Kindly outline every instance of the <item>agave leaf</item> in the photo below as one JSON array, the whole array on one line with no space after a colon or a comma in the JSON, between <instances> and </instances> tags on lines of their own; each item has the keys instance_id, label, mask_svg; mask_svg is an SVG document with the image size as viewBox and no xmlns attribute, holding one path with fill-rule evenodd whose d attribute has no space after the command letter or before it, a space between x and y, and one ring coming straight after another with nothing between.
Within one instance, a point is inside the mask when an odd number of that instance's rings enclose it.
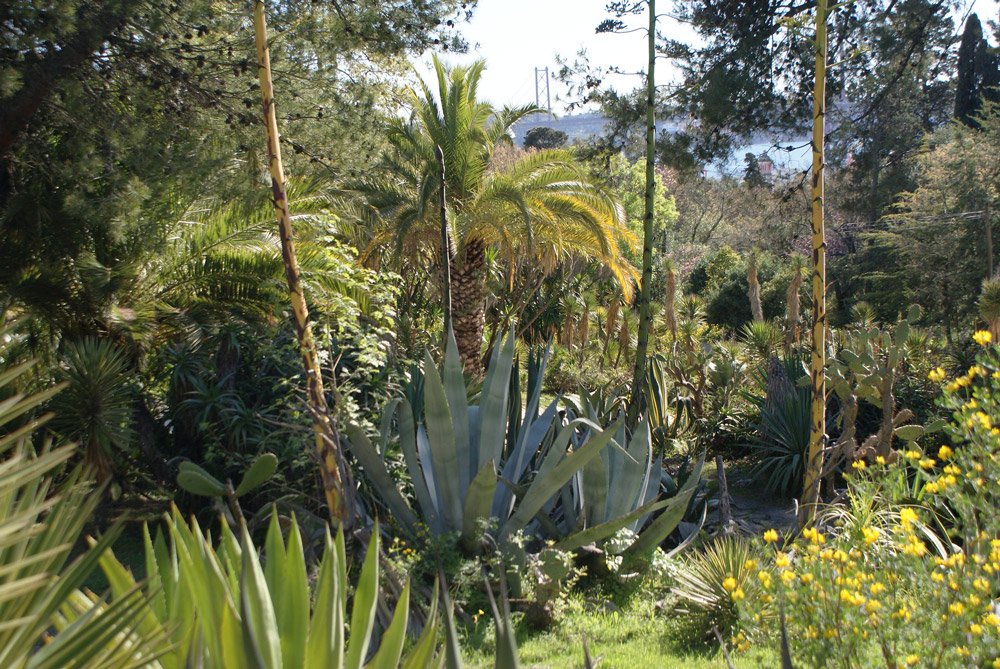
<instances>
[{"instance_id":1,"label":"agave leaf","mask_svg":"<svg viewBox=\"0 0 1000 669\"><path fill-rule=\"evenodd\" d=\"M583 497L586 522L587 527L603 524L606 520L607 499L609 490L607 474L603 460L599 457L589 461L583 468Z\"/></svg>"},{"instance_id":2,"label":"agave leaf","mask_svg":"<svg viewBox=\"0 0 1000 669\"><path fill-rule=\"evenodd\" d=\"M373 529L354 600L350 628L351 632L348 642L345 664L346 669L361 669L369 646L376 613L376 603L378 592L378 574L379 530L377 524Z\"/></svg>"},{"instance_id":3,"label":"agave leaf","mask_svg":"<svg viewBox=\"0 0 1000 669\"><path fill-rule=\"evenodd\" d=\"M672 504L673 498L665 500L654 500L639 507L627 514L612 519L604 523L581 530L555 544L554 548L564 551L574 551L585 545L600 541L614 535L618 531L634 522L643 515L655 512Z\"/></svg>"},{"instance_id":4,"label":"agave leaf","mask_svg":"<svg viewBox=\"0 0 1000 669\"><path fill-rule=\"evenodd\" d=\"M471 483L466 497L463 518L461 541L466 550L472 550L475 546L477 539L481 536L482 524L489 516L490 506L495 494L498 482L493 461L489 461L480 471Z\"/></svg>"},{"instance_id":5,"label":"agave leaf","mask_svg":"<svg viewBox=\"0 0 1000 669\"><path fill-rule=\"evenodd\" d=\"M533 481L525 495L518 505L514 514L503 525L499 533L500 544L506 544L512 534L525 526L551 497L593 458L599 457L601 449L607 445L618 426L617 423L593 436L581 447L563 458L543 476L540 472ZM575 429L576 425L590 423L584 419L578 419L563 428L560 439L565 435L567 441L571 432Z\"/></svg>"},{"instance_id":6,"label":"agave leaf","mask_svg":"<svg viewBox=\"0 0 1000 669\"><path fill-rule=\"evenodd\" d=\"M379 491L381 496L392 512L394 517L410 531L414 531L419 520L399 491L394 480L388 472L383 461L373 447L363 429L355 424L351 424L345 429L350 442L349 449L361 465L368 477Z\"/></svg>"},{"instance_id":7,"label":"agave leaf","mask_svg":"<svg viewBox=\"0 0 1000 669\"><path fill-rule=\"evenodd\" d=\"M403 398L396 397L387 402L383 409L381 418L379 435L380 437L379 444L384 446L388 444L391 431L392 421ZM384 461L386 453L384 449L379 455Z\"/></svg>"},{"instance_id":8,"label":"agave leaf","mask_svg":"<svg viewBox=\"0 0 1000 669\"><path fill-rule=\"evenodd\" d=\"M342 665L342 656L337 651L338 640L342 644L343 626L338 620L338 609L340 605L340 595L337 582L337 573L334 567L335 552L334 543L329 533L329 529L325 528L324 544L325 548L318 570L313 606L313 613L310 622L306 641L304 669L325 669Z\"/></svg>"},{"instance_id":9,"label":"agave leaf","mask_svg":"<svg viewBox=\"0 0 1000 669\"><path fill-rule=\"evenodd\" d=\"M276 613L278 625L278 633L281 641L282 661L284 667L302 667L304 662L310 611L309 604L310 594L303 546L297 523L293 515L289 532L286 555L282 572L281 585L270 589L276 596Z\"/></svg>"},{"instance_id":10,"label":"agave leaf","mask_svg":"<svg viewBox=\"0 0 1000 669\"><path fill-rule=\"evenodd\" d=\"M425 421L429 445L429 450L435 474L435 481L441 506L441 512L447 528L451 531L461 530L462 517L462 496L459 486L457 453L452 420L445 391L436 367L428 352L425 361L424 387Z\"/></svg>"},{"instance_id":11,"label":"agave leaf","mask_svg":"<svg viewBox=\"0 0 1000 669\"><path fill-rule=\"evenodd\" d=\"M452 422L458 472L458 482L460 494L465 495L471 480L478 470L480 462L473 462L469 439L468 405L463 368L452 328L448 325L448 337L443 368L443 383Z\"/></svg>"},{"instance_id":12,"label":"agave leaf","mask_svg":"<svg viewBox=\"0 0 1000 669\"><path fill-rule=\"evenodd\" d=\"M437 578L435 578L431 600L422 632L412 649L402 661L402 669L422 669L432 665L434 655L437 642L439 586Z\"/></svg>"},{"instance_id":13,"label":"agave leaf","mask_svg":"<svg viewBox=\"0 0 1000 669\"><path fill-rule=\"evenodd\" d=\"M500 462L502 458L503 445L505 438L505 426L507 419L507 410L510 376L512 371L514 348L514 334L512 329L505 342L499 356L495 356L490 365L490 369L487 374L487 381L483 388L480 406L479 454L478 463L484 463L489 461Z\"/></svg>"},{"instance_id":14,"label":"agave leaf","mask_svg":"<svg viewBox=\"0 0 1000 669\"><path fill-rule=\"evenodd\" d=\"M676 495L670 499L671 504L646 528L625 552L626 558L631 558L650 550L664 540L678 525L683 518L689 503L696 490L701 477L705 457L703 453L692 472Z\"/></svg>"},{"instance_id":15,"label":"agave leaf","mask_svg":"<svg viewBox=\"0 0 1000 669\"><path fill-rule=\"evenodd\" d=\"M249 627L255 648L259 650L265 669L282 666L281 643L272 597L259 562L256 550L250 541L248 531L243 526L242 535L242 566L240 582L242 620L244 628ZM293 586L286 583L285 587Z\"/></svg>"},{"instance_id":16,"label":"agave leaf","mask_svg":"<svg viewBox=\"0 0 1000 669\"><path fill-rule=\"evenodd\" d=\"M409 402L404 398L399 409L398 423L401 449L403 453L407 468L410 473L417 501L423 516L435 532L443 531L435 500L428 484L425 471L421 467L418 451L417 432L412 408Z\"/></svg>"},{"instance_id":17,"label":"agave leaf","mask_svg":"<svg viewBox=\"0 0 1000 669\"><path fill-rule=\"evenodd\" d=\"M379 649L372 661L368 666L371 669L396 669L399 665L406 636L407 619L409 614L410 584L408 580L397 603L391 623L382 638Z\"/></svg>"},{"instance_id":18,"label":"agave leaf","mask_svg":"<svg viewBox=\"0 0 1000 669\"><path fill-rule=\"evenodd\" d=\"M459 638L453 615L452 605L446 583L441 579L442 606L444 610L445 630L445 646L443 654L445 661L445 666L449 669L462 669L463 663L460 648Z\"/></svg>"},{"instance_id":19,"label":"agave leaf","mask_svg":"<svg viewBox=\"0 0 1000 669\"><path fill-rule=\"evenodd\" d=\"M276 592L280 586L286 560L286 552L276 509L272 508L264 545L266 558L264 566L264 574L269 588ZM276 611L276 615L281 615L281 611Z\"/></svg>"},{"instance_id":20,"label":"agave leaf","mask_svg":"<svg viewBox=\"0 0 1000 669\"><path fill-rule=\"evenodd\" d=\"M558 399L553 401L541 416L530 423L526 429L522 429L519 441L513 452L509 455L503 470L503 477L509 481L516 482L521 479L530 462L537 452L546 435L549 431L555 418L558 403ZM491 514L498 518L506 518L509 514L513 503L512 496L512 490L506 486L494 501Z\"/></svg>"}]
</instances>

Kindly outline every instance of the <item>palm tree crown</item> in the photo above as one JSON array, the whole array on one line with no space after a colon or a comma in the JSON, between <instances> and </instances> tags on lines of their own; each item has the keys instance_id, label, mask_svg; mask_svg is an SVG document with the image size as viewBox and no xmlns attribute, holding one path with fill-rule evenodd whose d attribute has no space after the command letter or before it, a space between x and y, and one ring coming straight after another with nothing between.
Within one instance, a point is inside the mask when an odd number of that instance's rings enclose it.
<instances>
[{"instance_id":1,"label":"palm tree crown","mask_svg":"<svg viewBox=\"0 0 1000 669\"><path fill-rule=\"evenodd\" d=\"M441 172L435 152L439 146L444 154L446 198L453 270L450 285L453 303L453 326L463 360L470 371L479 372L485 301L486 248L495 249L497 261L509 263L528 254L550 271L569 257L579 255L600 259L616 277L626 298L631 296L637 272L620 256L621 245L636 245L635 236L627 227L622 206L603 185L591 178L569 150L548 150L517 155L502 148L512 146L511 129L517 121L542 110L533 105L497 109L477 99L478 85L485 65L482 61L449 69L435 58L437 96L422 78L414 92L411 118L392 122L388 136L391 148L385 157L385 174L353 186L363 197L364 205L353 213L369 223L369 239L361 258L369 258L392 244L398 257L414 258L422 249L440 257L440 212L437 206L441 185Z\"/></svg>"}]
</instances>

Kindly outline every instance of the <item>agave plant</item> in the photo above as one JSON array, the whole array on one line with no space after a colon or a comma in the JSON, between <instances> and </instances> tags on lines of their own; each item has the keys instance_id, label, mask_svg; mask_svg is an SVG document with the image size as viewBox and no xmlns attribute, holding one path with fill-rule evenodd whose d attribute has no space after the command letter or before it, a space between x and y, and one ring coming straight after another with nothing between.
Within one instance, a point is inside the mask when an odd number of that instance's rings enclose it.
<instances>
[{"instance_id":1,"label":"agave plant","mask_svg":"<svg viewBox=\"0 0 1000 669\"><path fill-rule=\"evenodd\" d=\"M437 649L437 599L433 599L421 636L403 658L410 596L409 583L405 586L378 649L368 663L376 615L379 581L379 531L373 530L349 615L347 607L349 585L343 529L333 538L326 532L324 554L317 568L312 596L302 540L295 522L291 522L287 540L283 540L277 516L273 514L264 545L264 564L245 529L238 538L225 523L216 547L194 519L186 523L175 507L166 519L169 542L159 533L154 540L144 526L145 561L148 581L143 588L150 600L137 611L140 626L171 628L171 649L157 660L164 669L200 666L207 668L256 667L267 669L338 666L350 669L436 666L443 658ZM100 562L117 602L135 600L137 584L128 570L109 552Z\"/></svg>"},{"instance_id":2,"label":"agave plant","mask_svg":"<svg viewBox=\"0 0 1000 669\"><path fill-rule=\"evenodd\" d=\"M106 605L90 593L80 591L83 583L96 567L98 559L117 537L117 526L104 534L92 547L71 561L70 554L100 498L79 467L67 474L63 466L77 452L74 444L53 448L48 444L37 453L31 442L37 431L52 415L33 418L33 412L65 386L56 386L29 397L16 391L19 380L36 362L30 361L0 371L0 443L0 566L0 666L14 668L135 667L154 662L167 645L166 633L157 626L133 627L145 600L135 588L121 601ZM13 325L0 329L0 361L6 362L13 337Z\"/></svg>"},{"instance_id":3,"label":"agave plant","mask_svg":"<svg viewBox=\"0 0 1000 669\"><path fill-rule=\"evenodd\" d=\"M673 532L685 516L701 481L702 456L679 489L662 467L662 453L654 461L649 421L643 416L629 441L623 424L619 425L613 443L628 444L624 451L609 446L602 450L601 456L587 463L546 507L563 539L553 544L557 550L572 551L588 544L598 542L627 528L636 538L623 550L623 557L630 558L640 556L657 546ZM674 551L682 550L697 533L693 532ZM660 500L662 488L668 488L672 496ZM657 516L643 529L646 518L658 512Z\"/></svg>"},{"instance_id":4,"label":"agave plant","mask_svg":"<svg viewBox=\"0 0 1000 669\"><path fill-rule=\"evenodd\" d=\"M510 395L514 342L512 335L496 346L477 404L468 405L461 363L453 337L449 337L441 376L428 355L423 372L423 415L415 411L407 398L392 401L386 410L395 414L401 448L413 485L416 507L412 506L398 490L377 450L360 427L349 428L351 450L397 520L413 532L422 519L434 533L460 532L464 549L474 552L490 520L496 523L498 541L503 546L517 532L527 528L533 533L546 533L536 518L580 471L592 466L591 479L598 480L591 463L621 458L634 462L638 468L628 474L639 487L624 506L630 507L628 516L611 518L618 506L606 507L600 522L588 528L588 541L598 541L647 514L671 504L686 507L687 501L661 502L648 498L651 454L647 429L635 451L647 450L637 459L618 443L625 443L619 423L604 429L590 417L570 417L565 426L556 421L558 399L539 414L539 400L547 352L534 372L522 420L520 410L509 411L513 399ZM381 449L384 454L389 440L383 440ZM611 470L601 464L606 477ZM658 480L652 488L659 491Z\"/></svg>"}]
</instances>

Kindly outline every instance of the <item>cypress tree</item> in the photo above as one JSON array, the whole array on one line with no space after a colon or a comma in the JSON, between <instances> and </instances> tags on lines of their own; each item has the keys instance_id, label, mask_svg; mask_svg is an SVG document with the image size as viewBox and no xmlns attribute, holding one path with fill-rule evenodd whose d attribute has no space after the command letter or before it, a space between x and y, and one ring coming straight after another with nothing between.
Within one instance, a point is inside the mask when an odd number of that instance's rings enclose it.
<instances>
[{"instance_id":1,"label":"cypress tree","mask_svg":"<svg viewBox=\"0 0 1000 669\"><path fill-rule=\"evenodd\" d=\"M976 64L976 56L982 41L982 28L977 15L973 13L967 19L959 48L958 57L956 89L954 117L968 125L974 124L971 118L979 106L980 95Z\"/></svg>"}]
</instances>

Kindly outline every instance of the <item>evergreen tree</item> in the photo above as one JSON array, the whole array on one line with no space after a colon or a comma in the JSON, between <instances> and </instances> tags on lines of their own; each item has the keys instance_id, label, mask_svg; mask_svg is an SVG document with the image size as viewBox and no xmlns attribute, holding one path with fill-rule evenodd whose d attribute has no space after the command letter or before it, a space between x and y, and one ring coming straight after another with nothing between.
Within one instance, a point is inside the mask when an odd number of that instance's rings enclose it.
<instances>
[{"instance_id":1,"label":"evergreen tree","mask_svg":"<svg viewBox=\"0 0 1000 669\"><path fill-rule=\"evenodd\" d=\"M979 96L977 69L977 54L981 52L980 45L983 41L983 35L981 26L978 16L974 13L969 16L966 22L958 52L954 114L955 118L970 125L970 119L977 109Z\"/></svg>"}]
</instances>

